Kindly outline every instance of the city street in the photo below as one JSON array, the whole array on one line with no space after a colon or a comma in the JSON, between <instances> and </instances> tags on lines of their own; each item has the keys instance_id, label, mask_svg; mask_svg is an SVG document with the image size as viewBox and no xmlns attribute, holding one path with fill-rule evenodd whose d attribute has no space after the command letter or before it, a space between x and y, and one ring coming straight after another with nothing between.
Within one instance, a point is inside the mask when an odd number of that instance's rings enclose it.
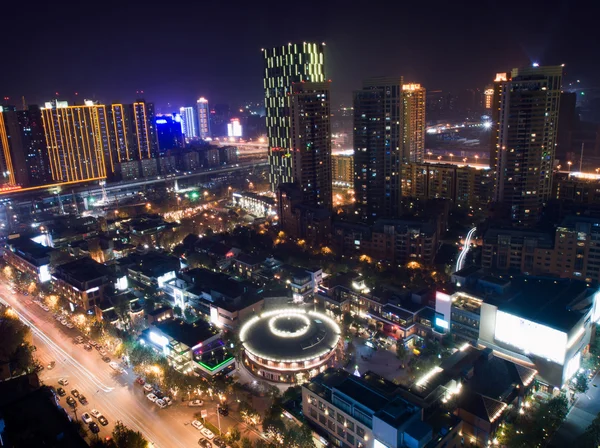
<instances>
[{"instance_id":1,"label":"city street","mask_svg":"<svg viewBox=\"0 0 600 448\"><path fill-rule=\"evenodd\" d=\"M51 312L46 312L32 302L33 297L12 293L6 284L1 284L0 289L0 297L16 311L21 319L32 328L33 344L38 348L34 354L45 367L39 375L45 385L59 387L58 378L66 378L70 382L64 389L69 394L74 388L87 397L88 404L84 406L79 403L76 409L77 417L93 408L98 410L109 420L109 426L101 427L100 437L110 436L115 422L121 420L127 427L140 431L156 447L183 447L196 446L201 433L191 425L194 413L204 409L208 410L208 421L218 428L216 402L206 398L204 407L188 407L186 402L177 401L166 409L161 409L146 398L142 387L134 382L135 376L130 370L123 374L117 374L101 358L97 351L86 352L81 345L73 344L73 338L80 334L76 329L68 329L55 320ZM226 417L220 416L221 429L225 431L232 427L237 426L242 435L254 439L259 435L231 416ZM61 405L73 413L64 396L60 399ZM57 366L50 370L46 367L51 361L55 361Z\"/></svg>"}]
</instances>

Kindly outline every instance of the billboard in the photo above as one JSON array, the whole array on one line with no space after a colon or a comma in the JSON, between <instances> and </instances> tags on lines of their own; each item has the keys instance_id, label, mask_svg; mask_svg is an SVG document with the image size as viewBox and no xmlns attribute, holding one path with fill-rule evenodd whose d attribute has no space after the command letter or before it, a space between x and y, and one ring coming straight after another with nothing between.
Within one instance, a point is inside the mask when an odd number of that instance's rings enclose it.
<instances>
[{"instance_id":1,"label":"billboard","mask_svg":"<svg viewBox=\"0 0 600 448\"><path fill-rule=\"evenodd\" d=\"M494 335L495 340L512 346L518 349L525 354L531 354L539 357L544 358L562 365L564 363L567 343L567 334L549 327L501 311L497 311L496 316L495 334Z\"/></svg>"}]
</instances>

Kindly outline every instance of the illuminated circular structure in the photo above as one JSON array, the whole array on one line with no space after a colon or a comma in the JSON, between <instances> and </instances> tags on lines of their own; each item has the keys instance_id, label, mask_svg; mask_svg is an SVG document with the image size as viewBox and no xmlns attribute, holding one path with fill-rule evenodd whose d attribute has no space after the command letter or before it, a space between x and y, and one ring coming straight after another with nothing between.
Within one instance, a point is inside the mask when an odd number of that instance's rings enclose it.
<instances>
[{"instance_id":1,"label":"illuminated circular structure","mask_svg":"<svg viewBox=\"0 0 600 448\"><path fill-rule=\"evenodd\" d=\"M252 318L241 327L239 336L244 350L244 364L253 373L271 381L294 383L301 383L316 375L335 363L338 350L341 346L340 327L334 320L322 313L295 308L289 308L264 312Z\"/></svg>"}]
</instances>

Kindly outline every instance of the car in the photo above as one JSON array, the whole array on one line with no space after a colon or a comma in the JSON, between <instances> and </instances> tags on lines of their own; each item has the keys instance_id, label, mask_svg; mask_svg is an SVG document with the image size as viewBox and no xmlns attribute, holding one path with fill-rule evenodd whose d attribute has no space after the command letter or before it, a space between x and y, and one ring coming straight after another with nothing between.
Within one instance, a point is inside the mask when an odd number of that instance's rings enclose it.
<instances>
[{"instance_id":1,"label":"car","mask_svg":"<svg viewBox=\"0 0 600 448\"><path fill-rule=\"evenodd\" d=\"M86 424L88 424L93 421L91 415L88 413L86 412L81 415L81 417L82 421Z\"/></svg>"},{"instance_id":2,"label":"car","mask_svg":"<svg viewBox=\"0 0 600 448\"><path fill-rule=\"evenodd\" d=\"M145 384L145 380L141 377L137 377L135 381L138 384L143 386Z\"/></svg>"},{"instance_id":3,"label":"car","mask_svg":"<svg viewBox=\"0 0 600 448\"><path fill-rule=\"evenodd\" d=\"M167 406L169 406L173 404L173 400L170 397L166 396L162 399L164 401Z\"/></svg>"},{"instance_id":4,"label":"car","mask_svg":"<svg viewBox=\"0 0 600 448\"><path fill-rule=\"evenodd\" d=\"M155 402L158 398L152 393L151 393L146 396L148 400L152 401L150 402Z\"/></svg>"},{"instance_id":5,"label":"car","mask_svg":"<svg viewBox=\"0 0 600 448\"><path fill-rule=\"evenodd\" d=\"M51 361L47 366L48 369L50 370L54 368L56 364L55 361Z\"/></svg>"},{"instance_id":6,"label":"car","mask_svg":"<svg viewBox=\"0 0 600 448\"><path fill-rule=\"evenodd\" d=\"M85 350L89 352L90 351L92 351L92 347L88 344L85 344L84 347Z\"/></svg>"},{"instance_id":7,"label":"car","mask_svg":"<svg viewBox=\"0 0 600 448\"><path fill-rule=\"evenodd\" d=\"M202 438L198 440L198 445L202 447L203 448L212 448L212 444L206 438Z\"/></svg>"},{"instance_id":8,"label":"car","mask_svg":"<svg viewBox=\"0 0 600 448\"><path fill-rule=\"evenodd\" d=\"M94 434L98 434L100 431L100 429L96 422L92 422L88 424L90 431Z\"/></svg>"},{"instance_id":9,"label":"car","mask_svg":"<svg viewBox=\"0 0 600 448\"><path fill-rule=\"evenodd\" d=\"M117 362L112 361L112 362L109 363L109 366L114 370L119 371L121 368Z\"/></svg>"},{"instance_id":10,"label":"car","mask_svg":"<svg viewBox=\"0 0 600 448\"><path fill-rule=\"evenodd\" d=\"M102 415L101 414L98 418L98 420L102 426L107 426L108 424L108 420Z\"/></svg>"},{"instance_id":11,"label":"car","mask_svg":"<svg viewBox=\"0 0 600 448\"><path fill-rule=\"evenodd\" d=\"M44 366L38 363L34 365L35 371L38 372L42 372L40 371L44 370Z\"/></svg>"},{"instance_id":12,"label":"car","mask_svg":"<svg viewBox=\"0 0 600 448\"><path fill-rule=\"evenodd\" d=\"M152 392L154 388L151 384L145 384L143 388L146 392Z\"/></svg>"},{"instance_id":13,"label":"car","mask_svg":"<svg viewBox=\"0 0 600 448\"><path fill-rule=\"evenodd\" d=\"M69 381L65 378L60 378L58 381L59 384L63 386L67 386L69 383Z\"/></svg>"},{"instance_id":14,"label":"car","mask_svg":"<svg viewBox=\"0 0 600 448\"><path fill-rule=\"evenodd\" d=\"M191 424L192 424L192 426L199 430L200 430L205 426L198 420L193 420Z\"/></svg>"},{"instance_id":15,"label":"car","mask_svg":"<svg viewBox=\"0 0 600 448\"><path fill-rule=\"evenodd\" d=\"M65 326L69 323L67 321L63 319L64 320L60 320L61 325Z\"/></svg>"},{"instance_id":16,"label":"car","mask_svg":"<svg viewBox=\"0 0 600 448\"><path fill-rule=\"evenodd\" d=\"M68 405L74 408L76 407L76 401L73 397L69 396L70 397L67 397L66 401Z\"/></svg>"},{"instance_id":17,"label":"car","mask_svg":"<svg viewBox=\"0 0 600 448\"><path fill-rule=\"evenodd\" d=\"M161 399L157 399L155 402L155 404L159 406L159 408L163 409L167 407L167 404Z\"/></svg>"},{"instance_id":18,"label":"car","mask_svg":"<svg viewBox=\"0 0 600 448\"><path fill-rule=\"evenodd\" d=\"M88 403L88 402L85 396L84 395L80 395L78 398L79 402L83 405L87 405Z\"/></svg>"},{"instance_id":19,"label":"car","mask_svg":"<svg viewBox=\"0 0 600 448\"><path fill-rule=\"evenodd\" d=\"M70 322L66 324L67 328L72 329L74 328L74 324Z\"/></svg>"},{"instance_id":20,"label":"car","mask_svg":"<svg viewBox=\"0 0 600 448\"><path fill-rule=\"evenodd\" d=\"M111 361L111 360L108 356L104 356L103 358L102 356L102 360L106 363L110 363Z\"/></svg>"},{"instance_id":21,"label":"car","mask_svg":"<svg viewBox=\"0 0 600 448\"><path fill-rule=\"evenodd\" d=\"M71 395L72 395L76 398L80 397L79 396L79 391L77 389L73 389L72 391L71 389Z\"/></svg>"},{"instance_id":22,"label":"car","mask_svg":"<svg viewBox=\"0 0 600 448\"><path fill-rule=\"evenodd\" d=\"M208 439L211 440L215 437L213 432L206 428L207 427L201 429L201 433Z\"/></svg>"},{"instance_id":23,"label":"car","mask_svg":"<svg viewBox=\"0 0 600 448\"><path fill-rule=\"evenodd\" d=\"M215 437L211 442L219 448L226 448L226 446L227 446L225 441L219 437Z\"/></svg>"},{"instance_id":24,"label":"car","mask_svg":"<svg viewBox=\"0 0 600 448\"><path fill-rule=\"evenodd\" d=\"M93 417L98 419L98 418L102 416L102 414L96 409L92 409L90 412L90 413Z\"/></svg>"},{"instance_id":25,"label":"car","mask_svg":"<svg viewBox=\"0 0 600 448\"><path fill-rule=\"evenodd\" d=\"M57 394L62 397L66 395L66 391L61 387L60 387L56 389Z\"/></svg>"},{"instance_id":26,"label":"car","mask_svg":"<svg viewBox=\"0 0 600 448\"><path fill-rule=\"evenodd\" d=\"M163 392L158 389L155 389L154 393L157 397L157 398L161 399L165 396Z\"/></svg>"},{"instance_id":27,"label":"car","mask_svg":"<svg viewBox=\"0 0 600 448\"><path fill-rule=\"evenodd\" d=\"M44 305L41 306L41 307L45 312L49 312L50 310L50 308L48 306Z\"/></svg>"},{"instance_id":28,"label":"car","mask_svg":"<svg viewBox=\"0 0 600 448\"><path fill-rule=\"evenodd\" d=\"M219 406L218 409L219 414L223 416L228 416L229 412L228 406L226 405L222 405L224 406Z\"/></svg>"},{"instance_id":29,"label":"car","mask_svg":"<svg viewBox=\"0 0 600 448\"><path fill-rule=\"evenodd\" d=\"M198 399L197 399L189 402L188 405L190 407L199 407L203 405L203 401Z\"/></svg>"},{"instance_id":30,"label":"car","mask_svg":"<svg viewBox=\"0 0 600 448\"><path fill-rule=\"evenodd\" d=\"M103 357L107 355L107 353L104 349L100 349L102 350L99 350L99 354Z\"/></svg>"}]
</instances>

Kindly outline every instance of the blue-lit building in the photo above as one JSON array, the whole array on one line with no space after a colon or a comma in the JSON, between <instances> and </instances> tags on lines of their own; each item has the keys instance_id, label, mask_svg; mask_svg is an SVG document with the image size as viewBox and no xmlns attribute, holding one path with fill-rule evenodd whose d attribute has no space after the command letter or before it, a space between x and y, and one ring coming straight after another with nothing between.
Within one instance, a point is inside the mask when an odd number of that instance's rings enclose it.
<instances>
[{"instance_id":1,"label":"blue-lit building","mask_svg":"<svg viewBox=\"0 0 600 448\"><path fill-rule=\"evenodd\" d=\"M157 131L159 150L160 155L164 155L168 151L173 149L182 148L185 146L183 133L182 130L182 120L180 114L166 114L157 116L155 123Z\"/></svg>"},{"instance_id":2,"label":"blue-lit building","mask_svg":"<svg viewBox=\"0 0 600 448\"><path fill-rule=\"evenodd\" d=\"M187 141L198 138L199 136L198 120L197 113L196 109L192 107L181 107L180 110L182 128L184 136Z\"/></svg>"}]
</instances>

